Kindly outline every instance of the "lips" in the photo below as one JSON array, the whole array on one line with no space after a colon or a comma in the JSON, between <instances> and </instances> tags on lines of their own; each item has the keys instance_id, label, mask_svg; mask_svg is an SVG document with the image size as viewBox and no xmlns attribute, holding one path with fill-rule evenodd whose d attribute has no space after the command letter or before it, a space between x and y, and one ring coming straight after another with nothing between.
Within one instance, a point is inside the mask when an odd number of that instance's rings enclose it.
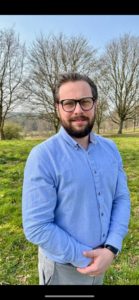
<instances>
[{"instance_id":1,"label":"lips","mask_svg":"<svg viewBox=\"0 0 139 300\"><path fill-rule=\"evenodd\" d=\"M86 120L79 119L72 122L81 123L82 123L86 121Z\"/></svg>"},{"instance_id":2,"label":"lips","mask_svg":"<svg viewBox=\"0 0 139 300\"><path fill-rule=\"evenodd\" d=\"M76 121L74 122L78 121L76 122L81 121L88 121L88 118L86 117L82 117L84 116L80 117L73 118L69 121L74 121L72 122Z\"/></svg>"}]
</instances>

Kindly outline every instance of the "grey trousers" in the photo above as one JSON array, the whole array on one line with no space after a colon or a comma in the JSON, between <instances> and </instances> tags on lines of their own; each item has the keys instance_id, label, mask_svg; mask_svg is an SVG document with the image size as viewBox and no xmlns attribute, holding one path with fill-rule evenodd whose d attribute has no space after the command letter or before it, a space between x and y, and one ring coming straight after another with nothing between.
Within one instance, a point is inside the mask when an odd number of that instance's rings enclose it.
<instances>
[{"instance_id":1,"label":"grey trousers","mask_svg":"<svg viewBox=\"0 0 139 300\"><path fill-rule=\"evenodd\" d=\"M39 247L38 258L38 262L39 280L39 284L42 285L102 285L103 283L104 274L100 276L93 277L79 273L73 265L69 264L62 264L55 262L51 261L51 260L44 256L40 248Z\"/></svg>"}]
</instances>

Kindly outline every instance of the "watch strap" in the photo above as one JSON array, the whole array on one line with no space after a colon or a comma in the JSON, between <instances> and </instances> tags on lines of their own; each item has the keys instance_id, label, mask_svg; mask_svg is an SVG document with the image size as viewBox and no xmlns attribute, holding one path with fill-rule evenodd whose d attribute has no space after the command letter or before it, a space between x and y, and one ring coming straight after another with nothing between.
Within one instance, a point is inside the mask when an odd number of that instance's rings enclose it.
<instances>
[{"instance_id":1,"label":"watch strap","mask_svg":"<svg viewBox=\"0 0 139 300\"><path fill-rule=\"evenodd\" d=\"M119 250L113 246L108 244L107 244L103 246L105 247L103 248L106 248L110 250L115 256L117 256L119 252Z\"/></svg>"}]
</instances>

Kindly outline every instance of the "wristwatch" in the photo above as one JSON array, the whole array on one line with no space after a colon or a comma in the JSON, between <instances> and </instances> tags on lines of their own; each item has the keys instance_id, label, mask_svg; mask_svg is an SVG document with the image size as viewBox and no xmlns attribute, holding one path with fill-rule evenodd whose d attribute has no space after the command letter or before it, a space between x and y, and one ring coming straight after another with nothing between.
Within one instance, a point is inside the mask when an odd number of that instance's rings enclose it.
<instances>
[{"instance_id":1,"label":"wristwatch","mask_svg":"<svg viewBox=\"0 0 139 300\"><path fill-rule=\"evenodd\" d=\"M110 250L115 256L117 256L119 252L119 250L111 245L107 244L103 246L105 247L103 248L106 248Z\"/></svg>"}]
</instances>

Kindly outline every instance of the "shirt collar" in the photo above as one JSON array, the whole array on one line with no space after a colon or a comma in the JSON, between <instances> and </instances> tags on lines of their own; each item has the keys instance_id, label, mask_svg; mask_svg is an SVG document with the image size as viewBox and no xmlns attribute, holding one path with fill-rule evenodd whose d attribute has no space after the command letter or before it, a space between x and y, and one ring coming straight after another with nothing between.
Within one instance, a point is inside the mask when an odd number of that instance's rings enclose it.
<instances>
[{"instance_id":1,"label":"shirt collar","mask_svg":"<svg viewBox=\"0 0 139 300\"><path fill-rule=\"evenodd\" d=\"M91 132L90 135L90 141L89 139L90 143L96 144L97 143L96 134L93 132Z\"/></svg>"},{"instance_id":2,"label":"shirt collar","mask_svg":"<svg viewBox=\"0 0 139 300\"><path fill-rule=\"evenodd\" d=\"M63 137L66 142L68 142L71 146L75 147L79 146L78 142L71 137L61 125L61 127L59 131L59 135ZM93 132L91 132L89 138L89 143L95 144L97 143L96 136Z\"/></svg>"}]
</instances>

